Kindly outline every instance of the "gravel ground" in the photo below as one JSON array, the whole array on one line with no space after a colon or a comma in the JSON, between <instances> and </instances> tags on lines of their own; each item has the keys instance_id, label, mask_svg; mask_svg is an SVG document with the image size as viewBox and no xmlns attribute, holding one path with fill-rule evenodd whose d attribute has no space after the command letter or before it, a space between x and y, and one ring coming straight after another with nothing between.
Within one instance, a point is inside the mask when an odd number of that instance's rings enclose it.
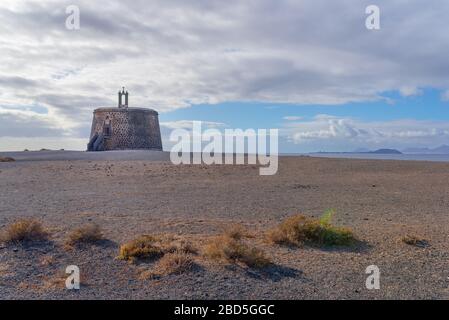
<instances>
[{"instance_id":1,"label":"gravel ground","mask_svg":"<svg viewBox=\"0 0 449 320\"><path fill-rule=\"evenodd\" d=\"M0 299L449 299L449 163L377 160L324 159L308 157L281 157L278 174L274 176L260 176L258 166L175 166L166 161L167 153L133 152L128 161L124 152L92 154L62 151L54 153L13 153L19 161L12 163L0 163L0 227L4 227L18 218L33 217L42 221L53 233L50 242L22 246L0 245ZM139 271L151 268L151 264L132 265L116 259L120 244L141 234L169 233L187 238L199 246L209 237L221 231L231 223L241 223L257 236L251 241L265 250L275 263L272 267L257 271L234 265L219 265L197 256L198 268L185 274L167 276L154 280L139 280ZM271 245L263 241L263 232L290 215L298 213L318 217L328 208L336 209L335 224L349 226L363 242L355 248L290 248ZM99 244L70 250L64 248L63 244L68 231L88 222L95 222L101 226L108 240ZM67 265L78 265L81 271L82 285L80 292L68 291L62 286ZM381 290L365 289L366 267L373 264L381 270ZM430 246L423 248L403 244L399 239L408 234L419 235L429 241Z\"/></svg>"}]
</instances>

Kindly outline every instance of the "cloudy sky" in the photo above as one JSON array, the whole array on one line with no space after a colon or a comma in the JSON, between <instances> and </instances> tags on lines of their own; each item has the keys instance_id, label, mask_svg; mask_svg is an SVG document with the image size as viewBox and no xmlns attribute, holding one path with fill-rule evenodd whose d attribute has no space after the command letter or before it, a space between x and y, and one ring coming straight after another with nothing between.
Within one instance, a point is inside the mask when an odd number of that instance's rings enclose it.
<instances>
[{"instance_id":1,"label":"cloudy sky","mask_svg":"<svg viewBox=\"0 0 449 320\"><path fill-rule=\"evenodd\" d=\"M359 148L427 146L432 147L449 142L449 1L440 0L350 0L330 1L326 0L190 1L139 0L127 1L43 1L1 0L0 9L0 150L12 150L50 148L85 149L88 139L93 108L116 105L116 92L124 85L130 90L130 106L150 107L159 111L165 143L171 128L188 127L191 120L204 120L210 128L279 128L281 133L281 152L348 151ZM381 30L368 30L365 26L365 8L371 4L379 5L381 12ZM66 8L70 5L79 6L81 29L72 31L66 28Z\"/></svg>"}]
</instances>

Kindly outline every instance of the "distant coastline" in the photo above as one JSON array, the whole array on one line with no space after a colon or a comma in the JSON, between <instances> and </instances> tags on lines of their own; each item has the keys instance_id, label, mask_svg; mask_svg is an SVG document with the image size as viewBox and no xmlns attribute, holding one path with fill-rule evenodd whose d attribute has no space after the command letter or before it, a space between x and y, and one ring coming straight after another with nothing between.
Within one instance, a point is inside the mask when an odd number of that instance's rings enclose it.
<instances>
[{"instance_id":1,"label":"distant coastline","mask_svg":"<svg viewBox=\"0 0 449 320\"><path fill-rule=\"evenodd\" d=\"M399 154L392 154L370 153L351 153L310 153L306 156L315 157L327 158L344 159L354 159L377 160L389 160L412 161L419 161L442 162L449 162L449 154L407 154L403 153Z\"/></svg>"},{"instance_id":2,"label":"distant coastline","mask_svg":"<svg viewBox=\"0 0 449 320\"><path fill-rule=\"evenodd\" d=\"M370 151L366 151L356 152L358 151L350 152L327 152L321 151L313 153L310 154L404 154L398 150L394 149L377 149L379 150Z\"/></svg>"}]
</instances>

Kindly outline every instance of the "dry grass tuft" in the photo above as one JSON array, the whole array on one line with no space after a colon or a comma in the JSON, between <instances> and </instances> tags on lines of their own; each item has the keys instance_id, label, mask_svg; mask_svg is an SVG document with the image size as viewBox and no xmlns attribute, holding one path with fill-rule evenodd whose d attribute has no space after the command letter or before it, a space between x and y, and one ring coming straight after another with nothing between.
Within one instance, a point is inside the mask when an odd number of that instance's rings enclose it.
<instances>
[{"instance_id":1,"label":"dry grass tuft","mask_svg":"<svg viewBox=\"0 0 449 320\"><path fill-rule=\"evenodd\" d=\"M414 235L406 235L400 240L404 243L408 245L410 245L418 247L425 247L429 246L429 242L425 239Z\"/></svg>"},{"instance_id":2,"label":"dry grass tuft","mask_svg":"<svg viewBox=\"0 0 449 320\"><path fill-rule=\"evenodd\" d=\"M243 225L239 224L234 224L224 230L224 235L228 237L236 240L240 240L245 237L248 237L249 235L247 230Z\"/></svg>"},{"instance_id":3,"label":"dry grass tuft","mask_svg":"<svg viewBox=\"0 0 449 320\"><path fill-rule=\"evenodd\" d=\"M161 259L159 259L151 273L145 273L141 276L153 278L152 277L156 276L163 276L175 274L181 274L189 271L193 269L195 265L195 263L190 255L184 252L176 251L177 252L168 253L164 255Z\"/></svg>"},{"instance_id":4,"label":"dry grass tuft","mask_svg":"<svg viewBox=\"0 0 449 320\"><path fill-rule=\"evenodd\" d=\"M270 242L278 244L291 245L299 246L305 243L313 245L324 246L345 246L353 244L355 240L353 233L349 228L333 226L331 223L331 219L334 213L334 210L329 210L319 219L312 219L300 214L288 218L275 228L271 230L267 233L267 237Z\"/></svg>"},{"instance_id":5,"label":"dry grass tuft","mask_svg":"<svg viewBox=\"0 0 449 320\"><path fill-rule=\"evenodd\" d=\"M157 237L148 235L143 235L125 244L121 245L119 254L118 258L126 261L134 262L138 259L154 259L159 258L164 255L165 252L163 247L161 245L161 239Z\"/></svg>"},{"instance_id":6,"label":"dry grass tuft","mask_svg":"<svg viewBox=\"0 0 449 320\"><path fill-rule=\"evenodd\" d=\"M198 248L197 248L190 242L186 240L178 240L180 241L175 241L169 246L168 251L171 252L180 252L188 254L197 254L198 252Z\"/></svg>"},{"instance_id":7,"label":"dry grass tuft","mask_svg":"<svg viewBox=\"0 0 449 320\"><path fill-rule=\"evenodd\" d=\"M43 241L48 239L49 235L40 222L36 220L32 219L22 219L13 223L7 227L5 229L1 236L1 241L8 243L17 243L29 241Z\"/></svg>"},{"instance_id":8,"label":"dry grass tuft","mask_svg":"<svg viewBox=\"0 0 449 320\"><path fill-rule=\"evenodd\" d=\"M240 262L251 268L264 268L272 263L262 250L258 248L249 246L247 243L243 242L241 238L237 237L237 238L225 233L212 239L204 248L204 256L205 256L214 260L219 260L233 263Z\"/></svg>"},{"instance_id":9,"label":"dry grass tuft","mask_svg":"<svg viewBox=\"0 0 449 320\"><path fill-rule=\"evenodd\" d=\"M118 258L123 260L127 260L134 263L137 259L158 259L166 254L173 253L197 254L198 250L191 242L179 237L168 234L162 234L153 236L147 235L143 235L127 243L123 244L120 248L120 252Z\"/></svg>"},{"instance_id":10,"label":"dry grass tuft","mask_svg":"<svg viewBox=\"0 0 449 320\"><path fill-rule=\"evenodd\" d=\"M15 159L10 157L0 157L0 162L15 162Z\"/></svg>"},{"instance_id":11,"label":"dry grass tuft","mask_svg":"<svg viewBox=\"0 0 449 320\"><path fill-rule=\"evenodd\" d=\"M100 227L96 224L88 224L73 230L69 235L66 241L66 244L72 246L77 244L94 243L100 241L104 239L102 231Z\"/></svg>"}]
</instances>

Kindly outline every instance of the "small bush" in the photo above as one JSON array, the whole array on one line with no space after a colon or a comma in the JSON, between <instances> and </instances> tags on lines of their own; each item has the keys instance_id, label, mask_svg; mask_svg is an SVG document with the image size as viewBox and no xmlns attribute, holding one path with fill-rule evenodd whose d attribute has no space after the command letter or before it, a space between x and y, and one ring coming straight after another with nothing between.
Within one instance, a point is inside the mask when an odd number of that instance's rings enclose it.
<instances>
[{"instance_id":1,"label":"small bush","mask_svg":"<svg viewBox=\"0 0 449 320\"><path fill-rule=\"evenodd\" d=\"M133 262L138 259L154 259L163 256L165 252L160 243L160 239L156 237L148 235L143 235L125 244L121 245L119 254L118 258L123 260L127 260Z\"/></svg>"},{"instance_id":2,"label":"small bush","mask_svg":"<svg viewBox=\"0 0 449 320\"><path fill-rule=\"evenodd\" d=\"M78 228L74 230L70 233L66 242L67 245L71 245L86 243L94 243L103 240L103 234L100 228L97 224L88 224Z\"/></svg>"},{"instance_id":3,"label":"small bush","mask_svg":"<svg viewBox=\"0 0 449 320\"><path fill-rule=\"evenodd\" d=\"M30 241L40 241L47 240L49 235L40 222L36 220L32 219L22 219L17 221L6 227L4 232L2 233L1 240L7 243L16 243Z\"/></svg>"},{"instance_id":4,"label":"small bush","mask_svg":"<svg viewBox=\"0 0 449 320\"><path fill-rule=\"evenodd\" d=\"M280 224L275 228L268 232L268 239L272 242L278 244L287 244L300 245L305 239L303 230L305 225L307 221L307 217L303 215L296 215L286 219Z\"/></svg>"},{"instance_id":5,"label":"small bush","mask_svg":"<svg viewBox=\"0 0 449 320\"><path fill-rule=\"evenodd\" d=\"M248 233L244 226L240 224L233 224L225 230L224 235L230 238L237 240L239 240L249 235L248 234Z\"/></svg>"},{"instance_id":6,"label":"small bush","mask_svg":"<svg viewBox=\"0 0 449 320\"><path fill-rule=\"evenodd\" d=\"M188 254L196 254L198 253L198 249L190 242L185 240L179 240L181 241L176 241L169 246L168 251L171 252L180 252Z\"/></svg>"},{"instance_id":7,"label":"small bush","mask_svg":"<svg viewBox=\"0 0 449 320\"><path fill-rule=\"evenodd\" d=\"M337 246L350 245L356 240L351 230L347 228L334 226L330 223L334 212L333 210L329 210L319 219L315 219L309 218L303 215L296 215L288 218L275 228L269 231L267 235L270 241L277 244L296 245L301 245L305 243L313 245L324 246Z\"/></svg>"},{"instance_id":8,"label":"small bush","mask_svg":"<svg viewBox=\"0 0 449 320\"><path fill-rule=\"evenodd\" d=\"M417 236L413 235L406 235L401 239L405 244L420 247L425 247L429 246L429 242L427 240Z\"/></svg>"},{"instance_id":9,"label":"small bush","mask_svg":"<svg viewBox=\"0 0 449 320\"><path fill-rule=\"evenodd\" d=\"M240 262L252 268L262 268L271 264L271 260L267 258L262 250L255 247L251 247L240 239L237 239L225 233L225 234L214 238L204 247L204 255L209 258L233 263Z\"/></svg>"},{"instance_id":10,"label":"small bush","mask_svg":"<svg viewBox=\"0 0 449 320\"><path fill-rule=\"evenodd\" d=\"M15 159L10 157L0 157L0 162L15 162Z\"/></svg>"},{"instance_id":11,"label":"small bush","mask_svg":"<svg viewBox=\"0 0 449 320\"><path fill-rule=\"evenodd\" d=\"M181 274L190 270L194 267L195 264L193 260L190 255L180 251L176 251L174 252L165 254L156 264L153 270L153 274L161 276L175 274Z\"/></svg>"}]
</instances>

